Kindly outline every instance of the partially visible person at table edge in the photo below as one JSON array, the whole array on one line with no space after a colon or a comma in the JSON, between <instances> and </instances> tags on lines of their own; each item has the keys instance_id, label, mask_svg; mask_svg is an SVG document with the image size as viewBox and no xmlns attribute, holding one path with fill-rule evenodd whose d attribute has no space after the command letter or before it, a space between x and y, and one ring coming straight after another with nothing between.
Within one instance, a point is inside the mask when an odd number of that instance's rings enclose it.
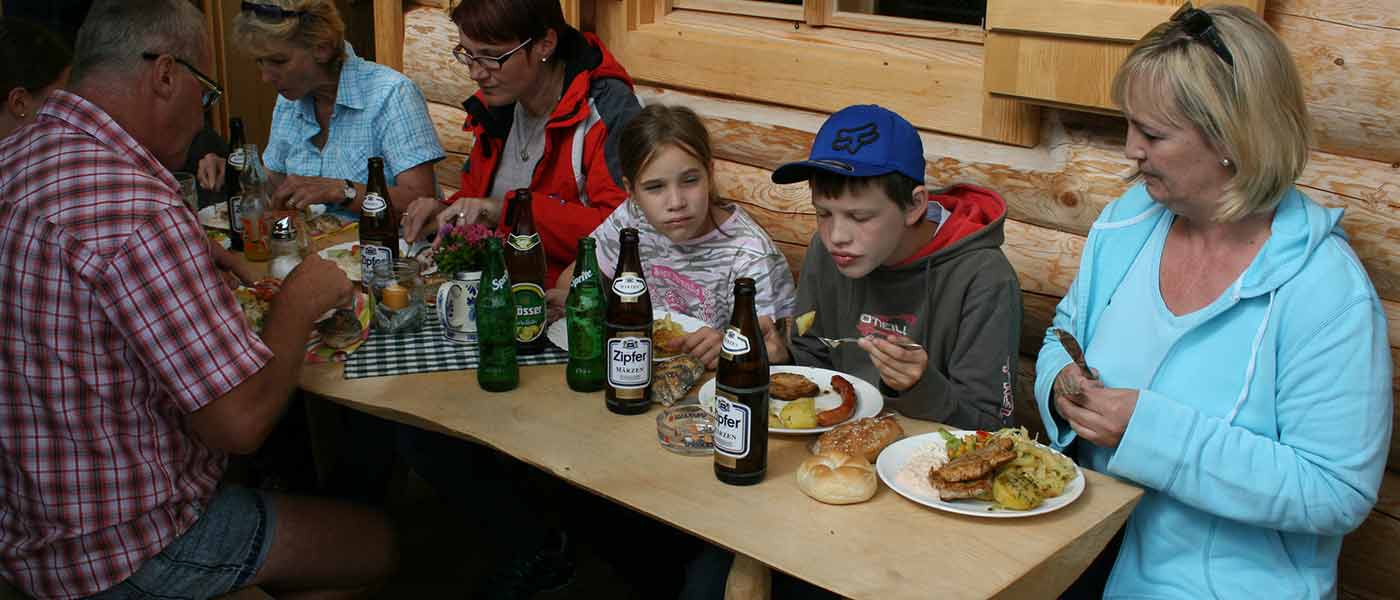
<instances>
[{"instance_id":1,"label":"partially visible person at table edge","mask_svg":"<svg viewBox=\"0 0 1400 600\"><path fill-rule=\"evenodd\" d=\"M253 57L264 80L278 90L268 144L261 157L269 173L274 205L300 209L312 204L345 204L349 210L358 211L366 189L368 157L383 157L390 204L401 213L414 199L437 194L433 163L445 157L420 91L411 80L393 69L361 59L345 39L345 26L332 0L262 0L243 3L234 23L234 40L242 52ZM212 154L201 160L200 182L210 190L222 184L225 161Z\"/></svg>"},{"instance_id":2,"label":"partially visible person at table edge","mask_svg":"<svg viewBox=\"0 0 1400 600\"><path fill-rule=\"evenodd\" d=\"M1293 186L1308 157L1309 128L1300 81L1287 48L1256 14L1235 5L1195 10L1188 5L1137 43L1113 80L1113 97L1129 121L1125 155L1135 162L1137 184L1104 210L1089 233L1077 277L1056 311L1052 325L1072 332L1084 346L1093 377L1073 364L1055 335L1047 334L1038 358L1035 395L1052 444L1061 449L1078 439L1080 464L1137 483L1148 490L1128 521L1104 597L1330 597L1336 594L1337 561L1343 535L1360 525L1375 502L1391 433L1392 398L1386 323L1376 292L1339 226L1343 210L1322 208Z\"/></svg>"},{"instance_id":3,"label":"partially visible person at table edge","mask_svg":"<svg viewBox=\"0 0 1400 600\"><path fill-rule=\"evenodd\" d=\"M72 52L67 43L55 33L35 23L14 17L0 17L0 101L4 102L0 110L0 138L4 138L17 129L33 121L51 92L64 86L68 76Z\"/></svg>"},{"instance_id":4,"label":"partially visible person at table edge","mask_svg":"<svg viewBox=\"0 0 1400 600\"><path fill-rule=\"evenodd\" d=\"M0 292L11 300L0 304L0 439L0 490L0 575L33 598L212 597L253 584L290 598L303 591L344 598L387 577L397 558L388 522L375 512L338 502L293 497L219 484L229 452L249 453L260 445L281 415L297 379L314 318L346 300L353 289L336 265L311 255L290 275L270 307L261 340L245 323L235 298L217 275L233 258L213 252L196 218L185 206L168 167L179 164L201 124L201 109L217 100L219 87L204 75L211 63L202 14L186 0L98 0L78 34L70 91L53 91L35 123L0 143L0 242L8 267L0 271Z\"/></svg>"},{"instance_id":5,"label":"partially visible person at table edge","mask_svg":"<svg viewBox=\"0 0 1400 600\"><path fill-rule=\"evenodd\" d=\"M405 236L413 240L451 219L499 225L509 211L504 196L514 189L530 187L534 192L533 214L547 258L546 282L555 282L562 269L573 261L577 240L589 234L626 198L617 153L616 132L640 110L629 76L593 33L581 33L566 23L557 0L479 0L457 4L451 15L459 29L460 43L453 52L481 89L463 104L469 114L465 126L477 139L463 168L460 190L441 204L431 197L417 200L405 214Z\"/></svg>"}]
</instances>

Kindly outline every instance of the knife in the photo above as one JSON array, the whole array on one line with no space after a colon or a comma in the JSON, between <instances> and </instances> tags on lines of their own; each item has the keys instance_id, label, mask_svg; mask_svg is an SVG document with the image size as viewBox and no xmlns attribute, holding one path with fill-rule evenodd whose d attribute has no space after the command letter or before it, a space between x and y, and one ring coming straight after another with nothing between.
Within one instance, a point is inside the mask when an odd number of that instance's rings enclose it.
<instances>
[{"instance_id":1,"label":"knife","mask_svg":"<svg viewBox=\"0 0 1400 600\"><path fill-rule=\"evenodd\" d=\"M1090 380L1096 379L1093 372L1087 364L1083 351L1080 345L1073 335L1067 331L1059 328L1052 328L1062 345L1068 353L1073 361Z\"/></svg>"}]
</instances>

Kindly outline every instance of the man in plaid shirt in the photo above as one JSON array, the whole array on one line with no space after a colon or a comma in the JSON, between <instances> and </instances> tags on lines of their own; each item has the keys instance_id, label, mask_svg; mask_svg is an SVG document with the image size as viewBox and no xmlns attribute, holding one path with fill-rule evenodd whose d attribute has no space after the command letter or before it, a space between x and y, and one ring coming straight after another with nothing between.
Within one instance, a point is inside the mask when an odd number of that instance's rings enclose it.
<instances>
[{"instance_id":1,"label":"man in plaid shirt","mask_svg":"<svg viewBox=\"0 0 1400 600\"><path fill-rule=\"evenodd\" d=\"M0 362L0 575L33 597L211 597L253 584L283 595L320 591L322 597L349 596L386 578L397 557L387 522L374 511L331 501L283 496L219 484L229 452L251 452L261 444L279 418L298 379L305 343L317 316L349 299L353 287L333 263L311 256L288 276L269 311L261 338L248 328L222 276L238 259L210 245L167 168L182 163L189 144L202 125L202 110L218 98L219 87L199 72L211 65L203 18L187 0L98 0L79 33L69 92L55 91L33 124L0 141Z\"/></svg>"}]
</instances>

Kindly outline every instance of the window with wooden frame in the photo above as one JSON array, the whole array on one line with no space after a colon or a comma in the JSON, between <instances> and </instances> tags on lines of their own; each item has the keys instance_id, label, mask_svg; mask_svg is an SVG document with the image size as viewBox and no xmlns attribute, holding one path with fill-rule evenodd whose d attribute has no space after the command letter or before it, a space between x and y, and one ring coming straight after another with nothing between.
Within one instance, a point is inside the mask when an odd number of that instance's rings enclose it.
<instances>
[{"instance_id":1,"label":"window with wooden frame","mask_svg":"<svg viewBox=\"0 0 1400 600\"><path fill-rule=\"evenodd\" d=\"M665 86L827 112L853 104L876 103L897 111L922 129L1028 146L1038 142L1039 108L1020 101L990 96L983 86L984 34L980 26L870 14L859 10L879 11L871 0L808 0L801 6L753 0L621 0L596 4L596 30L636 79Z\"/></svg>"}]
</instances>

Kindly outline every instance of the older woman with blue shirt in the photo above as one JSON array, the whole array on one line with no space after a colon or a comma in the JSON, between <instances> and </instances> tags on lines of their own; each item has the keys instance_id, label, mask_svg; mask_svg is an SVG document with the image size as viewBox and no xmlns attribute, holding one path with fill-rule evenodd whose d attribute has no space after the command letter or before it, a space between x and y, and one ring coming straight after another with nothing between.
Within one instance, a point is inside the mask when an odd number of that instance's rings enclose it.
<instances>
[{"instance_id":1,"label":"older woman with blue shirt","mask_svg":"<svg viewBox=\"0 0 1400 600\"><path fill-rule=\"evenodd\" d=\"M1077 277L1057 310L1052 324L1079 338L1090 372L1081 369L1055 335L1047 335L1037 362L1036 398L1053 445L1062 448L1077 440L1081 464L1142 485L1147 492L1128 520L1103 598L1322 598L1336 596L1338 554L1344 535L1360 525L1376 501L1392 428L1391 367L1385 317L1377 293L1339 225L1343 210L1323 208L1293 185L1308 160L1309 125L1299 77L1287 48L1257 15L1236 5L1194 9L1189 5L1138 42L1116 75L1112 93L1128 120L1126 151L1142 181L1105 209L1090 230Z\"/></svg>"},{"instance_id":2,"label":"older woman with blue shirt","mask_svg":"<svg viewBox=\"0 0 1400 600\"><path fill-rule=\"evenodd\" d=\"M391 204L400 212L416 198L436 196L433 163L445 157L419 89L400 72L359 58L345 39L345 27L332 0L262 0L243 3L234 24L234 38L242 50L254 57L264 80L275 87L279 94L274 111L269 141L261 157L270 174L274 204L302 209L309 204L344 204L357 211L368 179L367 158L375 156L383 157ZM216 187L222 179L223 161L208 157L201 163L200 178L206 187Z\"/></svg>"}]
</instances>

